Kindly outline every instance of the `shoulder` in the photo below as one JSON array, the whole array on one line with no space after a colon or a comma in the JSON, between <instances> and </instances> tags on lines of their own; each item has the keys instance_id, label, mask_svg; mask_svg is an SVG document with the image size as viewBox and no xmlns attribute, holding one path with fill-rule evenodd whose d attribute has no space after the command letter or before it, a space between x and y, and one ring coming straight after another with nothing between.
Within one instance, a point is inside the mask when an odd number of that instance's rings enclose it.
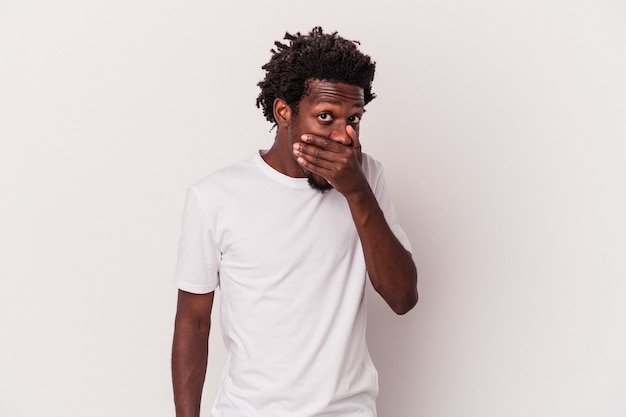
<instances>
[{"instance_id":1,"label":"shoulder","mask_svg":"<svg viewBox=\"0 0 626 417\"><path fill-rule=\"evenodd\" d=\"M366 153L362 153L362 170L370 183L375 182L382 175L383 171L383 166L380 162L370 155Z\"/></svg>"},{"instance_id":2,"label":"shoulder","mask_svg":"<svg viewBox=\"0 0 626 417\"><path fill-rule=\"evenodd\" d=\"M192 183L189 188L193 189L201 195L212 194L221 190L226 190L236 188L241 185L245 185L251 176L257 176L258 174L253 158L250 157L226 167L219 169Z\"/></svg>"}]
</instances>

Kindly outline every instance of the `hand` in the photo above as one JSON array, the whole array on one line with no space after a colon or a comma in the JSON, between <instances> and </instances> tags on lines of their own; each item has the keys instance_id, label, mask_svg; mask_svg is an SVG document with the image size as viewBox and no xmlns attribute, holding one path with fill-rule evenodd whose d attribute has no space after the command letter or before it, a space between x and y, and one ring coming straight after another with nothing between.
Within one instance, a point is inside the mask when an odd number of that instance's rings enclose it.
<instances>
[{"instance_id":1,"label":"hand","mask_svg":"<svg viewBox=\"0 0 626 417\"><path fill-rule=\"evenodd\" d=\"M353 127L349 125L346 128L346 135L337 134L335 138L331 135L325 138L309 134L302 135L301 142L294 143L293 150L299 164L305 169L322 177L339 192L346 195L365 189L368 185L361 169L362 154L359 139Z\"/></svg>"}]
</instances>

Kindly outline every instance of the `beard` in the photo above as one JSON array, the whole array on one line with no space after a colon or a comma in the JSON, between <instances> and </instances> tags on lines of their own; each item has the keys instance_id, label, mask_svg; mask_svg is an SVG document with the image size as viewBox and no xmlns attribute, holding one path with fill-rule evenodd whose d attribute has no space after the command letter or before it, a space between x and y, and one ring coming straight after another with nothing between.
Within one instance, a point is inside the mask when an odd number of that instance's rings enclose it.
<instances>
[{"instance_id":1,"label":"beard","mask_svg":"<svg viewBox=\"0 0 626 417\"><path fill-rule=\"evenodd\" d=\"M327 192L334 188L329 182L321 177L315 175L311 172L303 168L301 168L306 177L309 185L312 189L323 194Z\"/></svg>"},{"instance_id":2,"label":"beard","mask_svg":"<svg viewBox=\"0 0 626 417\"><path fill-rule=\"evenodd\" d=\"M333 189L333 186L325 180L321 183L315 180L309 172L308 174L306 174L309 186L314 190L323 194L332 189Z\"/></svg>"}]
</instances>

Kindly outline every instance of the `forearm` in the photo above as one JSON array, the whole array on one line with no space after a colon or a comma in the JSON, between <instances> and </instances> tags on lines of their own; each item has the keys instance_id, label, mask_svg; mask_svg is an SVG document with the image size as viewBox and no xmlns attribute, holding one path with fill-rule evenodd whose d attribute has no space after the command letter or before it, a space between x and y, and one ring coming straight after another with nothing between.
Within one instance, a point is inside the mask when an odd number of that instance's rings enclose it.
<instances>
[{"instance_id":1,"label":"forearm","mask_svg":"<svg viewBox=\"0 0 626 417\"><path fill-rule=\"evenodd\" d=\"M172 376L176 417L198 417L200 412L201 395L206 372L208 356L208 338L210 327L210 321L204 324L181 321L177 319L174 332L172 351Z\"/></svg>"},{"instance_id":2,"label":"forearm","mask_svg":"<svg viewBox=\"0 0 626 417\"><path fill-rule=\"evenodd\" d=\"M404 314L413 308L417 302L417 271L411 255L402 245L390 229L371 189L368 187L360 191L346 196L363 248L367 270L374 288L397 314Z\"/></svg>"}]
</instances>

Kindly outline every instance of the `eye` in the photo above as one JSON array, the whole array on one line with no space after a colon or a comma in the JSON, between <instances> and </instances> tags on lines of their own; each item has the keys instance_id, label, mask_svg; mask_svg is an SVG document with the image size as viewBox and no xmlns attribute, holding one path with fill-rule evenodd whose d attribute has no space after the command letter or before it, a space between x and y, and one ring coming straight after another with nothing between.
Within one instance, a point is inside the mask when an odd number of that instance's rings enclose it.
<instances>
[{"instance_id":1,"label":"eye","mask_svg":"<svg viewBox=\"0 0 626 417\"><path fill-rule=\"evenodd\" d=\"M317 119L324 123L329 123L333 121L333 118L331 113L327 112L323 112L323 113L318 114Z\"/></svg>"},{"instance_id":2,"label":"eye","mask_svg":"<svg viewBox=\"0 0 626 417\"><path fill-rule=\"evenodd\" d=\"M352 116L351 115L348 119L348 122L351 124L357 124L361 121L362 115L357 114Z\"/></svg>"}]
</instances>

